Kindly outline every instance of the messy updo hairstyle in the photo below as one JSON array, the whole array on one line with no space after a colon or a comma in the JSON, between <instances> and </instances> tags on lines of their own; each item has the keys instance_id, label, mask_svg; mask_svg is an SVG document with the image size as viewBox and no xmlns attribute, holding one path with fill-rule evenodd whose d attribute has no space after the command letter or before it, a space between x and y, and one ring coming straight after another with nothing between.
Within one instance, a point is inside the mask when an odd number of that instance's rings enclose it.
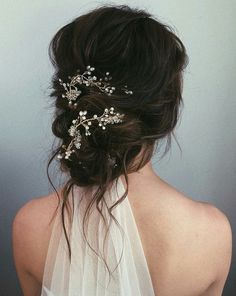
<instances>
[{"instance_id":1,"label":"messy updo hairstyle","mask_svg":"<svg viewBox=\"0 0 236 296\"><path fill-rule=\"evenodd\" d=\"M102 216L100 205L105 192L110 188L112 181L117 181L118 177L124 175L127 186L125 193L108 211L112 217L112 209L120 203L128 194L128 174L139 170L149 162L153 154L154 148L163 138L167 139L168 146L179 116L179 112L182 101L182 73L188 62L188 59L184 45L169 26L160 22L147 11L123 5L103 5L76 18L58 30L50 42L49 51L50 58L55 70L52 80L52 91L50 95L55 109L52 132L60 141L57 147L53 149L52 154L47 166L47 174L49 166L63 145L68 145L71 140L68 130L73 119L77 117L80 110L87 110L91 114L102 115L104 108L114 107L116 111L125 114L122 123L107 126L106 131L96 127L90 137L82 136L82 146L69 156L71 160L63 158L59 160L61 170L69 176L62 190L62 220L69 251L69 256L71 256L70 244L64 222L66 208L68 211L68 196L74 185L89 188L95 185L97 189L88 206L83 222L89 217L91 207L94 203ZM66 91L59 82L59 78L66 82L79 68L83 73L88 65L95 66L95 75L99 77L104 73L109 72L112 77L112 85L118 89L126 84L133 94L115 93L110 96L91 87L82 86L82 93L79 98L77 108L72 110L68 105L68 100L61 96ZM116 167L110 163L108 154L116 160Z\"/></svg>"}]
</instances>

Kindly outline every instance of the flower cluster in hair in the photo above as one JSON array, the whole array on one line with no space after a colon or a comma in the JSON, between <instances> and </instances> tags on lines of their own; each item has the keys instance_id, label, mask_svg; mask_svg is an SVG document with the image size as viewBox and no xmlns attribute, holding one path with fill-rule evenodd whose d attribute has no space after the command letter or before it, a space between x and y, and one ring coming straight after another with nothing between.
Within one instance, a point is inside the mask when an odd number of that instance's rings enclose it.
<instances>
[{"instance_id":1,"label":"flower cluster in hair","mask_svg":"<svg viewBox=\"0 0 236 296\"><path fill-rule=\"evenodd\" d=\"M95 67L91 67L89 64L86 68L87 70L80 74L80 69L77 70L77 74L72 77L68 76L70 80L70 82L66 83L59 79L60 84L64 87L66 93L61 95L63 98L67 98L69 102L69 106L72 107L77 107L77 103L72 101L76 101L79 96L80 96L82 92L76 85L80 84L81 85L83 84L88 87L93 86L97 87L100 91L105 93L110 96L116 89L115 87L110 85L109 80L113 79L107 71L103 81L103 78L98 79L96 75L92 76L92 73L95 69ZM125 85L124 88L120 88L127 94L133 94L133 92L132 91L127 89L127 85Z\"/></svg>"},{"instance_id":2,"label":"flower cluster in hair","mask_svg":"<svg viewBox=\"0 0 236 296\"><path fill-rule=\"evenodd\" d=\"M85 135L87 136L91 135L91 133L89 129L92 124L93 120L98 122L98 126L105 130L107 124L115 124L119 123L123 121L122 119L124 115L125 114L115 113L114 111L114 107L110 107L112 108L106 108L101 116L94 114L92 118L88 118L86 117L87 113L87 111L80 111L78 116L76 119L72 120L72 124L69 129L68 132L72 139L67 148L65 145L62 146L65 150L64 154L59 154L57 157L60 159L64 158L68 160L70 156L75 150L71 148L74 146L78 149L80 149L81 145L81 141L82 137L80 127L83 126L85 130Z\"/></svg>"}]
</instances>

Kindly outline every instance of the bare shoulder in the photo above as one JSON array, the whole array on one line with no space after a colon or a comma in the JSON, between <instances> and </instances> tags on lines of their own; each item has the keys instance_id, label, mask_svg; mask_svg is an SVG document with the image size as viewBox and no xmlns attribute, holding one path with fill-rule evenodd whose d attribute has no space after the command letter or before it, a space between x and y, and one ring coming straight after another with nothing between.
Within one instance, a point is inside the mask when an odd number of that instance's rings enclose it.
<instances>
[{"instance_id":1,"label":"bare shoulder","mask_svg":"<svg viewBox=\"0 0 236 296\"><path fill-rule=\"evenodd\" d=\"M56 193L51 193L48 195L39 197L32 199L24 204L17 212L12 223L12 233L13 253L15 265L18 276L24 295L32 295L34 290L35 291L40 288L40 284L44 265L46 257L48 245L52 227L51 219L58 205L58 199Z\"/></svg>"},{"instance_id":2,"label":"bare shoulder","mask_svg":"<svg viewBox=\"0 0 236 296\"><path fill-rule=\"evenodd\" d=\"M58 198L57 193L53 192L47 195L33 198L24 204L17 212L14 218L14 223L21 222L30 222L25 220L31 219L36 222L35 215L37 215L37 217L41 216L41 218L45 218L45 216L48 217L48 214L55 210L57 206L58 202ZM59 198L61 190L58 190L59 194Z\"/></svg>"},{"instance_id":3,"label":"bare shoulder","mask_svg":"<svg viewBox=\"0 0 236 296\"><path fill-rule=\"evenodd\" d=\"M36 237L33 238L36 239L40 235L40 231L45 231L45 228L49 227L49 223L50 219L55 211L58 203L57 195L54 193L50 193L49 195L37 197L30 200L23 205L17 212L14 218L12 226L13 226L13 235L16 236L32 239L27 236L31 235Z\"/></svg>"},{"instance_id":4,"label":"bare shoulder","mask_svg":"<svg viewBox=\"0 0 236 296\"><path fill-rule=\"evenodd\" d=\"M175 222L179 221L180 222L185 223L190 227L203 229L202 228L210 228L213 232L214 229L220 231L230 238L232 234L231 231L231 226L228 218L225 213L214 205L209 202L199 201L193 199L159 177L155 189L155 193L150 199L150 203L154 206L158 207L161 210L168 211L170 215L169 218Z\"/></svg>"},{"instance_id":5,"label":"bare shoulder","mask_svg":"<svg viewBox=\"0 0 236 296\"><path fill-rule=\"evenodd\" d=\"M171 270L171 278L177 280L175 287L181 282L181 279L186 279L185 284L186 286L188 277L190 288L196 286L196 282L202 283L202 292L206 288L208 284L214 284L218 290L214 292L216 294L205 294L208 295L222 295L218 292L223 289L230 267L232 251L232 232L229 220L225 213L209 202L197 201L187 196L163 180L159 178L157 184L155 194L150 200L150 209L153 214L153 218L152 222L155 221L158 239L162 238L166 249L170 266L172 266ZM167 273L164 277L168 278Z\"/></svg>"},{"instance_id":6,"label":"bare shoulder","mask_svg":"<svg viewBox=\"0 0 236 296\"><path fill-rule=\"evenodd\" d=\"M163 194L165 197L166 210L169 211L173 220L170 222L174 222L176 226L175 230L179 229L178 225L181 223L182 229L182 233L186 228L186 231L190 231L197 238L203 239L203 243L210 247L216 246L216 251L222 251L221 246L224 251L231 246L232 240L232 232L230 223L228 218L225 213L210 202L198 201L188 196L181 192L171 185L162 180Z\"/></svg>"}]
</instances>

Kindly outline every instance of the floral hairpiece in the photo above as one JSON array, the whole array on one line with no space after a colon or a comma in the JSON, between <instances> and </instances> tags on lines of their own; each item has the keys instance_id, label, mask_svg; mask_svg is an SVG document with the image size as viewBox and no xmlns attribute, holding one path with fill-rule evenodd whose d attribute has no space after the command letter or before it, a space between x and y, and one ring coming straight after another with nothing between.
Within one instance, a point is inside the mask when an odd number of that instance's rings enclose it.
<instances>
[{"instance_id":1,"label":"floral hairpiece","mask_svg":"<svg viewBox=\"0 0 236 296\"><path fill-rule=\"evenodd\" d=\"M81 140L82 136L79 127L83 126L85 130L85 135L88 136L92 134L89 130L90 126L92 125L92 121L96 121L98 122L98 126L105 130L107 124L114 124L119 123L123 121L122 119L124 115L119 113L114 113L114 106L109 109L105 108L103 113L100 117L96 114L95 114L90 118L86 118L87 111L81 111L80 110L79 115L76 119L72 120L72 124L69 129L68 132L72 139L67 148L64 144L62 147L65 151L62 155L61 153L56 156L60 159L64 158L69 160L69 157L75 150L71 148L74 146L78 149L80 149L81 145Z\"/></svg>"},{"instance_id":2,"label":"floral hairpiece","mask_svg":"<svg viewBox=\"0 0 236 296\"><path fill-rule=\"evenodd\" d=\"M73 105L73 101L76 101L76 99L80 96L82 92L76 85L81 84L79 85L83 84L87 86L93 86L97 87L100 91L105 93L110 96L115 90L116 89L115 87L110 85L108 81L112 79L109 72L106 72L106 75L103 81L103 77L98 80L97 76L91 76L93 71L95 70L95 67L91 67L89 64L86 68L87 70L82 74L79 73L80 71L79 69L77 70L78 74L74 75L73 77L69 76L70 82L66 83L59 79L60 84L64 87L66 93L61 95L63 98L67 98L69 102L69 106L72 107L77 107L77 103L75 102ZM124 88L120 88L127 94L133 94L133 91L127 89L127 85L125 85Z\"/></svg>"}]
</instances>

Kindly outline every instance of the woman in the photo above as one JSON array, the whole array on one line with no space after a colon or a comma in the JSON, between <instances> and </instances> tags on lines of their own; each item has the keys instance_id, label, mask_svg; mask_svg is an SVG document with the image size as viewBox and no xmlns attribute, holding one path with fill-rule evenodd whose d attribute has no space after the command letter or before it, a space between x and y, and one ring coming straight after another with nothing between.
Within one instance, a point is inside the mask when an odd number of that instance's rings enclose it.
<instances>
[{"instance_id":1,"label":"woman","mask_svg":"<svg viewBox=\"0 0 236 296\"><path fill-rule=\"evenodd\" d=\"M154 18L148 12L124 6L102 6L79 17L60 29L50 43L50 55L55 71L52 81L52 97L55 101L56 112L52 127L53 134L61 140L48 164L57 156L61 169L69 176L65 185L54 193L30 201L19 210L13 222L13 245L16 268L24 295L52 295L56 296L89 295L164 296L221 295L229 270L231 258L231 228L228 219L219 209L208 203L195 201L161 179L152 168L151 159L162 140L167 139L169 144L179 116L182 88L182 74L188 60L184 45L171 29Z\"/></svg>"}]
</instances>

